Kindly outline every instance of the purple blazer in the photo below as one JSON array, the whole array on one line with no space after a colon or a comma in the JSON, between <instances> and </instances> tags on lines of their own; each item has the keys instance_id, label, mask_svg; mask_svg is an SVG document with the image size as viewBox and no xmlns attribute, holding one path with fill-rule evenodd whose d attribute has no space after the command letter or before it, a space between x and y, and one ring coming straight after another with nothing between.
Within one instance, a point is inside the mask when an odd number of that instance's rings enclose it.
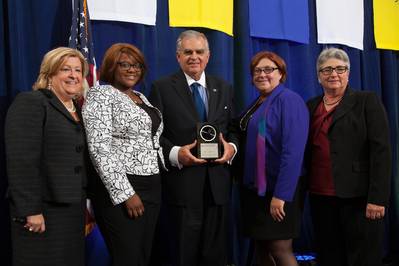
<instances>
[{"instance_id":1,"label":"purple blazer","mask_svg":"<svg viewBox=\"0 0 399 266\"><path fill-rule=\"evenodd\" d=\"M247 130L244 170L244 185L254 187L256 176L256 140L258 133L258 128L259 122L263 117L266 121L265 140L265 162L266 180L267 184L266 191L271 193L276 197L285 201L292 201L294 196L299 177L302 173L304 152L308 136L309 120L309 114L306 105L301 97L296 93L284 87L284 85L280 85L275 88L271 94L259 107L253 114L248 124Z\"/></svg>"}]
</instances>

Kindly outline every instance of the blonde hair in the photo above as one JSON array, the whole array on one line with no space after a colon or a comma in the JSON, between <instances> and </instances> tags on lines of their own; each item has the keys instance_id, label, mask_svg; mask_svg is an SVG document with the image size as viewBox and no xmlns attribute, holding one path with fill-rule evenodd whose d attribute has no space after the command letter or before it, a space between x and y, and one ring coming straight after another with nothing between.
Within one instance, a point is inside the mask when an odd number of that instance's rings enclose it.
<instances>
[{"instance_id":1,"label":"blonde hair","mask_svg":"<svg viewBox=\"0 0 399 266\"><path fill-rule=\"evenodd\" d=\"M40 71L36 81L33 85L33 90L42 89L47 88L49 84L49 79L57 73L69 57L77 57L80 61L82 65L82 74L84 79L88 73L89 67L83 55L78 50L66 47L60 47L50 51L46 53L43 59L40 67Z\"/></svg>"}]
</instances>

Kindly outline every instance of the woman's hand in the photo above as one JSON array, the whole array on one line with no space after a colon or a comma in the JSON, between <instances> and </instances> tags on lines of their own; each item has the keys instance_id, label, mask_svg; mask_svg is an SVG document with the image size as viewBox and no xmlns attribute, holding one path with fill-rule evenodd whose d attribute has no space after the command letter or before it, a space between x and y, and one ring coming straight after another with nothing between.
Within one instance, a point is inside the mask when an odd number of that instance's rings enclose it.
<instances>
[{"instance_id":1,"label":"woman's hand","mask_svg":"<svg viewBox=\"0 0 399 266\"><path fill-rule=\"evenodd\" d=\"M35 215L27 216L26 219L26 224L23 226L31 232L39 233L43 233L45 230L45 222L44 218L42 214L37 214L39 215Z\"/></svg>"},{"instance_id":2,"label":"woman's hand","mask_svg":"<svg viewBox=\"0 0 399 266\"><path fill-rule=\"evenodd\" d=\"M134 195L124 202L129 216L131 218L137 218L143 215L144 213L144 206L138 194L136 192Z\"/></svg>"},{"instance_id":3,"label":"woman's hand","mask_svg":"<svg viewBox=\"0 0 399 266\"><path fill-rule=\"evenodd\" d=\"M283 220L285 216L284 207L285 201L282 200L275 197L273 197L270 204L270 213L272 217L274 220L279 222L283 221Z\"/></svg>"}]
</instances>

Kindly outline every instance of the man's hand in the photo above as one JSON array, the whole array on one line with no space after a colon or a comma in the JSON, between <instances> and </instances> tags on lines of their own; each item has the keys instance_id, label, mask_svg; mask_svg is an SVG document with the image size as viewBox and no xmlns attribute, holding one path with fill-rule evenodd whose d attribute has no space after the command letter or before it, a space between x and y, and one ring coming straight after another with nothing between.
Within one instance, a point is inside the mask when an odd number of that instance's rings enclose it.
<instances>
[{"instance_id":1,"label":"man's hand","mask_svg":"<svg viewBox=\"0 0 399 266\"><path fill-rule=\"evenodd\" d=\"M43 233L45 230L45 222L44 218L42 214L37 214L39 215L35 215L27 216L26 219L26 224L23 226L31 232L39 233Z\"/></svg>"},{"instance_id":2,"label":"man's hand","mask_svg":"<svg viewBox=\"0 0 399 266\"><path fill-rule=\"evenodd\" d=\"M207 161L203 159L199 159L192 154L190 150L195 147L196 147L197 142L196 139L193 143L180 147L180 148L178 152L178 160L181 165L186 166L198 165L206 163Z\"/></svg>"},{"instance_id":3,"label":"man's hand","mask_svg":"<svg viewBox=\"0 0 399 266\"><path fill-rule=\"evenodd\" d=\"M285 201L282 200L275 197L273 197L270 204L270 212L272 217L275 221L279 221L279 222L283 221L283 220L285 216L284 207Z\"/></svg>"},{"instance_id":4,"label":"man's hand","mask_svg":"<svg viewBox=\"0 0 399 266\"><path fill-rule=\"evenodd\" d=\"M137 218L143 215L144 213L144 206L138 194L136 192L134 195L125 201L125 205L129 216L131 218Z\"/></svg>"},{"instance_id":5,"label":"man's hand","mask_svg":"<svg viewBox=\"0 0 399 266\"><path fill-rule=\"evenodd\" d=\"M367 218L372 220L381 219L384 217L385 213L385 207L383 206L378 205L374 204L368 203L366 209L366 216Z\"/></svg>"},{"instance_id":6,"label":"man's hand","mask_svg":"<svg viewBox=\"0 0 399 266\"><path fill-rule=\"evenodd\" d=\"M226 142L224 138L222 133L220 133L220 137L219 138L222 143L224 150L224 152L221 158L214 160L215 163L223 164L229 161L233 157L235 153L235 149L234 148L230 143Z\"/></svg>"}]
</instances>

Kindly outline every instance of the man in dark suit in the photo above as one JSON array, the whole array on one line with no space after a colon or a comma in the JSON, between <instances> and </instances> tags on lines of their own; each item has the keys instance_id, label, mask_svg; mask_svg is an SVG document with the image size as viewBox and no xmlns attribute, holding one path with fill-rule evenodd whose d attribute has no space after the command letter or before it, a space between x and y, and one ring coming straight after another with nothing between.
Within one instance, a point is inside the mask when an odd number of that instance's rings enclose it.
<instances>
[{"instance_id":1,"label":"man in dark suit","mask_svg":"<svg viewBox=\"0 0 399 266\"><path fill-rule=\"evenodd\" d=\"M164 124L164 130L161 142L169 170L163 174L163 192L168 206L169 228L173 234L171 238L173 261L174 265L187 265L191 266L200 265L226 265L227 258L226 251L227 233L226 229L227 211L231 185L229 164L236 152L238 141L234 134L228 133L228 125L233 115L232 97L233 93L232 87L222 80L204 73L210 54L208 42L204 34L190 30L181 33L177 41L177 49L176 56L181 68L179 72L154 82L149 98L153 105L159 108L163 114ZM221 158L212 161L196 158L197 123L204 121L217 125L221 133L220 138L223 149ZM200 104L202 108L198 106L198 93L201 98Z\"/></svg>"}]
</instances>

